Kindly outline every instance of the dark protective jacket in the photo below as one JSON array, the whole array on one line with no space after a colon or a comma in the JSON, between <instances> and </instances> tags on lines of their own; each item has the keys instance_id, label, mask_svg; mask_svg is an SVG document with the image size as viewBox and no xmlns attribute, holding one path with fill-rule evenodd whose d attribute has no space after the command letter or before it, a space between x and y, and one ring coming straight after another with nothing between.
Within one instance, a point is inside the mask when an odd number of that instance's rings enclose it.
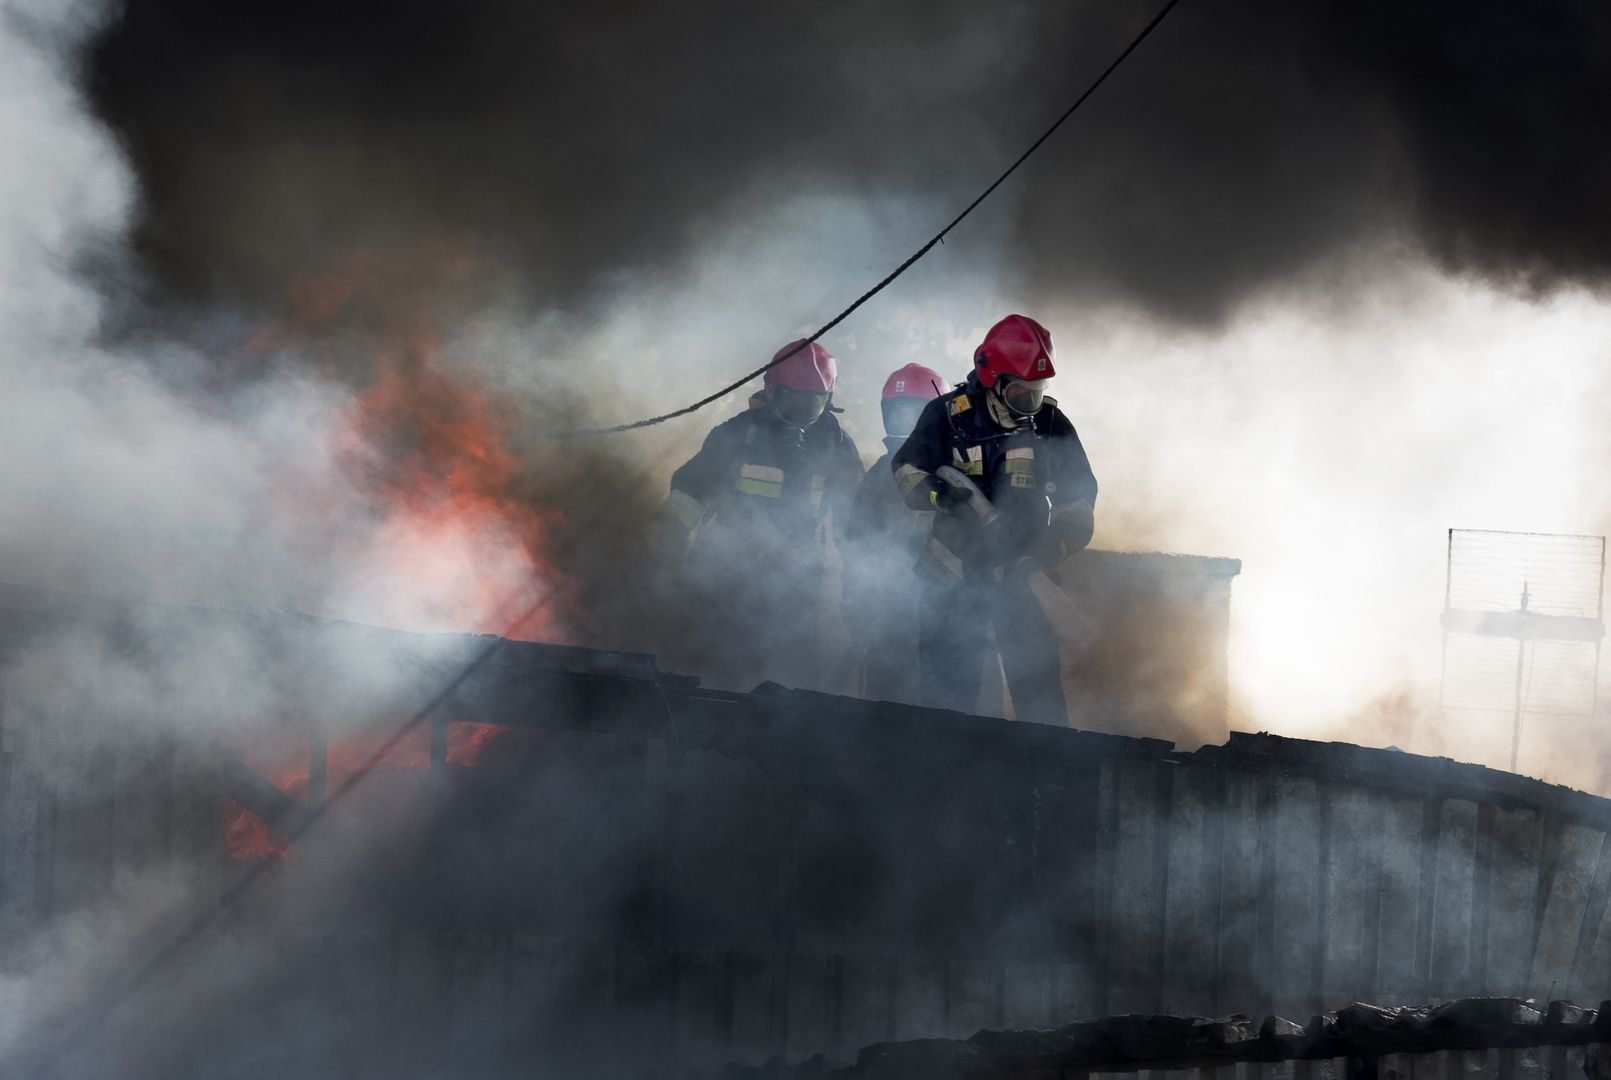
<instances>
[{"instance_id":1,"label":"dark protective jacket","mask_svg":"<svg viewBox=\"0 0 1611 1080\"><path fill-rule=\"evenodd\" d=\"M940 486L935 473L943 465L952 465L971 479L1006 518L1004 536L988 543L970 512L937 514L918 566L924 574L951 581L978 577L1000 564L1004 552L1034 556L1049 564L1087 543L1098 485L1075 428L1049 397L1030 422L1014 422L972 374L963 386L928 403L906 443L892 456L891 466L908 508L934 510L931 494Z\"/></svg>"},{"instance_id":2,"label":"dark protective jacket","mask_svg":"<svg viewBox=\"0 0 1611 1080\"><path fill-rule=\"evenodd\" d=\"M894 480L889 460L905 438L885 437L886 453L869 469L859 485L843 535L843 608L851 645L851 662L860 664L859 694L870 699L922 703L917 636L924 582L914 573L916 560L926 542L931 515L908 509Z\"/></svg>"},{"instance_id":3,"label":"dark protective jacket","mask_svg":"<svg viewBox=\"0 0 1611 1080\"><path fill-rule=\"evenodd\" d=\"M757 537L810 543L821 520L830 509L847 507L863 473L856 445L830 411L804 430L785 425L765 403L753 402L751 409L716 426L699 451L673 474L667 508L690 531L702 523L722 528L756 530Z\"/></svg>"},{"instance_id":4,"label":"dark protective jacket","mask_svg":"<svg viewBox=\"0 0 1611 1080\"><path fill-rule=\"evenodd\" d=\"M797 687L818 688L822 679L819 628L825 583L825 519L831 514L838 532L863 469L855 446L830 412L804 430L784 424L759 396L751 409L714 427L697 453L674 473L659 528L666 532L655 542L663 557L676 559L675 572L653 575L657 587L671 590L656 649L678 669L699 671L713 686L747 689L766 679Z\"/></svg>"},{"instance_id":5,"label":"dark protective jacket","mask_svg":"<svg viewBox=\"0 0 1611 1080\"><path fill-rule=\"evenodd\" d=\"M921 549L929 523L927 515L913 510L906 502L891 473L893 455L906 441L900 437L885 437L886 451L867 471L857 487L845 532L846 540L854 544L872 544L881 548L892 545L910 549L914 558Z\"/></svg>"}]
</instances>

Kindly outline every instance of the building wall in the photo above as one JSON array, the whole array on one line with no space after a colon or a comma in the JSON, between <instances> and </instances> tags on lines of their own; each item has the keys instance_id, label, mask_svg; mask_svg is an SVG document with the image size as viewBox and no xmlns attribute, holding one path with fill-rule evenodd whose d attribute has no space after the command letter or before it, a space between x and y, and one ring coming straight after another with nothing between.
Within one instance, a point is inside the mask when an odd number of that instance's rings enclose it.
<instances>
[{"instance_id":1,"label":"building wall","mask_svg":"<svg viewBox=\"0 0 1611 1080\"><path fill-rule=\"evenodd\" d=\"M1056 1025L1081 1017L1138 1012L1314 1014L1357 1000L1393 1004L1496 994L1598 1001L1611 995L1606 801L1491 770L1394 752L1249 735L1184 754L1167 744L796 692L719 693L609 670L580 671L532 645L479 672L442 705L442 715L508 725L518 734L478 767L381 768L220 924L225 943L273 943L274 975L237 963L228 984L188 1011L208 1024L175 1044L229 1053L278 1023L349 1075L400 1075L446 1055L489 1054L512 1065L625 1062L623 1075L683 1075L689 1067L823 1053L846 1060L869 1042ZM105 782L60 791L25 767L27 731L8 730L0 796L0 926L15 942L54 917L116 903L123 885L177 860L194 871L192 897L224 889L244 868L223 854L221 797L245 796L225 764L190 747L101 748L88 768ZM347 1021L333 1028L292 1020L330 1008ZM151 992L189 984L179 973Z\"/></svg>"}]
</instances>

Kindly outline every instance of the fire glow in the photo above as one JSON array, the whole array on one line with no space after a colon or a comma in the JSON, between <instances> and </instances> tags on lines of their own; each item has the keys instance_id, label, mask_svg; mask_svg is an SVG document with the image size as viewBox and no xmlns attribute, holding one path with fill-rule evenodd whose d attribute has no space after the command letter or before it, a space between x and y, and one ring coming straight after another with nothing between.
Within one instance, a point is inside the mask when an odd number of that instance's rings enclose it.
<instances>
[{"instance_id":1,"label":"fire glow","mask_svg":"<svg viewBox=\"0 0 1611 1080\"><path fill-rule=\"evenodd\" d=\"M492 404L479 386L443 371L435 341L423 336L377 363L377 379L354 401L349 432L337 455L376 506L380 517L371 555L379 580L408 582L406 593L387 592L369 599L379 621L402 628L507 633L516 614L537 606L552 591L558 575L549 567L545 541L556 514L521 501L516 492L520 464L507 445L512 418ZM556 641L556 626L551 610L521 634Z\"/></svg>"},{"instance_id":2,"label":"fire glow","mask_svg":"<svg viewBox=\"0 0 1611 1080\"><path fill-rule=\"evenodd\" d=\"M290 851L290 841L233 799L223 798L225 851L236 860L270 859L283 860ZM470 767L480 764L493 746L510 742L514 729L507 725L462 721L448 723L445 760L448 765ZM326 754L326 789L333 789L370 764L392 735L390 731L380 730L357 737L328 743ZM242 754L243 761L273 783L276 788L306 806L311 774L308 749L304 747L289 761L284 758L266 764L251 754ZM376 766L423 772L429 765L429 726L421 724L388 749Z\"/></svg>"},{"instance_id":3,"label":"fire glow","mask_svg":"<svg viewBox=\"0 0 1611 1080\"><path fill-rule=\"evenodd\" d=\"M486 371L443 341L463 294L470 291L475 260L466 245L436 244L398 250L358 252L333 270L301 276L287 289L287 319L261 331L244 349L248 358L295 347L342 373L354 391L327 449L350 489L366 506L370 525L355 556L361 568L341 602L342 615L403 629L431 632L463 631L559 641L564 576L554 567L549 538L561 512L538 504L530 464L512 449L519 413L497 395ZM325 535L348 508L321 505L292 491L283 502L290 526ZM511 629L518 615L538 609L541 614Z\"/></svg>"},{"instance_id":4,"label":"fire glow","mask_svg":"<svg viewBox=\"0 0 1611 1080\"><path fill-rule=\"evenodd\" d=\"M339 376L352 392L323 450L345 482L338 491L308 491L288 474L274 506L284 528L336 544L359 570L333 605L341 616L412 631L481 633L562 642L559 624L567 581L554 565L548 538L561 515L533 496L532 466L512 449L519 415L496 394L490 372L443 341L475 290L476 259L468 244L451 240L354 252L333 266L299 276L287 286L284 318L259 330L236 357L237 363L257 363L287 349ZM281 835L239 804L224 800L225 849L233 859L285 858L289 845ZM292 753L262 750L241 757L282 792L305 804L310 790L307 746ZM327 745L326 790L332 790L374 759L391 734L383 724L373 733ZM447 764L471 767L511 729L497 725L454 720L448 727ZM429 763L429 730L423 726L386 751L381 765L423 771ZM349 530L353 502L359 503L368 528Z\"/></svg>"}]
</instances>

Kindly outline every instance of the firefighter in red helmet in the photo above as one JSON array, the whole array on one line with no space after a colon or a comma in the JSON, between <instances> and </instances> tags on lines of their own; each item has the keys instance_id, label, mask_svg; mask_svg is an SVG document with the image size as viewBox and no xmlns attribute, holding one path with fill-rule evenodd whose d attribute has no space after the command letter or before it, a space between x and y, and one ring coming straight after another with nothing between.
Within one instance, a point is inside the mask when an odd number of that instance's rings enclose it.
<instances>
[{"instance_id":1,"label":"firefighter in red helmet","mask_svg":"<svg viewBox=\"0 0 1611 1080\"><path fill-rule=\"evenodd\" d=\"M1016 717L1050 723L1067 723L1056 636L1025 583L1030 569L1053 570L1070 553L1086 546L1092 535L1097 484L1076 430L1045 389L1055 372L1051 334L1035 320L1014 313L992 326L974 354L974 368L963 385L927 404L912 433L891 459L897 485L909 508L931 511L933 522L918 567L937 587L926 594L928 609L920 625L919 665L926 703L968 710L978 696L984 656L998 652ZM943 465L956 469L991 501L1001 518L988 527L966 506L971 493L964 484L950 484L938 473Z\"/></svg>"},{"instance_id":2,"label":"firefighter in red helmet","mask_svg":"<svg viewBox=\"0 0 1611 1080\"><path fill-rule=\"evenodd\" d=\"M926 404L944 393L947 383L937 371L913 362L890 374L880 395L886 451L866 473L859 484L846 529L844 586L846 618L851 637L851 662L861 666L855 691L870 699L922 703L921 686L917 670L916 627L922 616L919 598L923 583L912 574L913 563L922 549L931 515L908 508L891 476L891 458L911 434Z\"/></svg>"},{"instance_id":3,"label":"firefighter in red helmet","mask_svg":"<svg viewBox=\"0 0 1611 1080\"><path fill-rule=\"evenodd\" d=\"M719 632L702 636L698 626L682 645L695 649L688 662L713 680L743 687L769 679L795 686L814 687L822 681L818 668L817 637L827 519L841 522L862 472L858 449L840 424L831 403L838 372L833 356L815 342L795 341L779 350L748 410L714 427L697 453L674 472L662 512L657 543L663 555L682 564L685 581L694 591L690 610L705 612ZM708 648L698 647L701 636L711 637Z\"/></svg>"}]
</instances>

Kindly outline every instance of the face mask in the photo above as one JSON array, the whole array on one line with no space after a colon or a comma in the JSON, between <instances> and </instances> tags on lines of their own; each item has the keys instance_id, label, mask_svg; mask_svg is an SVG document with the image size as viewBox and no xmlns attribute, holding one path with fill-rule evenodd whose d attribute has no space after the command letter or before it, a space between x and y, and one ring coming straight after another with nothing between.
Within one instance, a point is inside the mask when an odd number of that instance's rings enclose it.
<instances>
[{"instance_id":1,"label":"face mask","mask_svg":"<svg viewBox=\"0 0 1611 1080\"><path fill-rule=\"evenodd\" d=\"M889 400L883 403L883 413L886 435L893 437L905 437L911 434L926 403L925 401L907 398Z\"/></svg>"},{"instance_id":2,"label":"face mask","mask_svg":"<svg viewBox=\"0 0 1611 1080\"><path fill-rule=\"evenodd\" d=\"M773 404L779 417L788 425L800 428L808 427L818 419L826 409L830 395L826 393L815 393L791 390L779 387L773 391Z\"/></svg>"},{"instance_id":3,"label":"face mask","mask_svg":"<svg viewBox=\"0 0 1611 1080\"><path fill-rule=\"evenodd\" d=\"M999 381L997 388L1003 402L1012 413L1020 417L1034 416L1041 409L1045 395L1045 380L1024 381L1003 376Z\"/></svg>"}]
</instances>

